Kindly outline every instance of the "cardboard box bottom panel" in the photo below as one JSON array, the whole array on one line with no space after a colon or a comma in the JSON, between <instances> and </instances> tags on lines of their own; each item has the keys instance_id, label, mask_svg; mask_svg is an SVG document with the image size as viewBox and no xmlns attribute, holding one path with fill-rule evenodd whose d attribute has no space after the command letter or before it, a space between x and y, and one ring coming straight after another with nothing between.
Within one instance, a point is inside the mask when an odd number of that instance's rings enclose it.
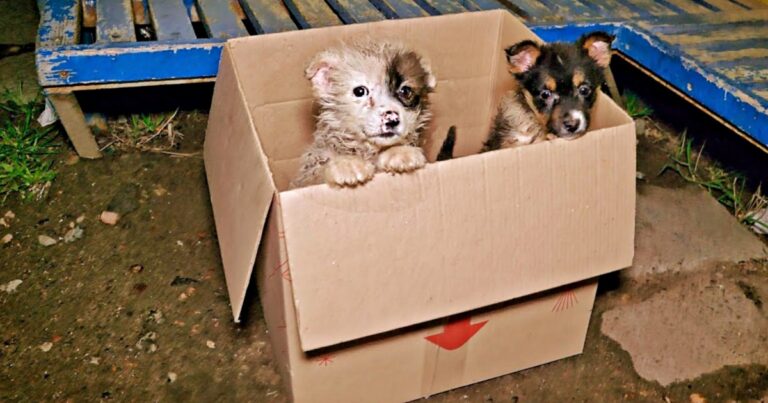
<instances>
[{"instance_id":1,"label":"cardboard box bottom panel","mask_svg":"<svg viewBox=\"0 0 768 403\"><path fill-rule=\"evenodd\" d=\"M287 391L295 402L343 402L406 401L431 395L582 353L597 286L595 278L441 321L434 321L422 326L416 326L309 353L302 352L292 295L292 287L289 268L285 263L286 256L277 220L271 213L256 266L259 291L274 352Z\"/></svg>"}]
</instances>

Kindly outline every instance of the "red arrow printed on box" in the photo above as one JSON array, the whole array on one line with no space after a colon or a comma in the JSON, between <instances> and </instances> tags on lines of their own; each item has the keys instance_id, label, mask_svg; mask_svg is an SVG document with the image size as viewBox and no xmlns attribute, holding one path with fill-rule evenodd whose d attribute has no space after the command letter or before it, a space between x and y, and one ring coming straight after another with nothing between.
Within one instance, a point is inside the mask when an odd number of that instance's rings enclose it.
<instances>
[{"instance_id":1,"label":"red arrow printed on box","mask_svg":"<svg viewBox=\"0 0 768 403\"><path fill-rule=\"evenodd\" d=\"M454 350L461 347L481 329L487 322L487 320L475 324L471 324L471 318L467 318L452 323L446 324L442 333L426 336L425 339L446 350Z\"/></svg>"}]
</instances>

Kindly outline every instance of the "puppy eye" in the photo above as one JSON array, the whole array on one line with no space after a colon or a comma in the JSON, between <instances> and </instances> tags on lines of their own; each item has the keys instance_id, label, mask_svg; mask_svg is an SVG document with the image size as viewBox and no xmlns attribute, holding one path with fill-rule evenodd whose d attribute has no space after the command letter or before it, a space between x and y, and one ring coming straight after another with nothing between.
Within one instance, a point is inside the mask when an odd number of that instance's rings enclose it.
<instances>
[{"instance_id":1,"label":"puppy eye","mask_svg":"<svg viewBox=\"0 0 768 403\"><path fill-rule=\"evenodd\" d=\"M589 96L591 93L591 88L585 85L583 85L578 88L578 90L579 94L583 97Z\"/></svg>"},{"instance_id":2,"label":"puppy eye","mask_svg":"<svg viewBox=\"0 0 768 403\"><path fill-rule=\"evenodd\" d=\"M411 87L407 86L402 86L404 87L400 88L399 92L402 97L406 99L410 98L413 94L413 91Z\"/></svg>"},{"instance_id":3,"label":"puppy eye","mask_svg":"<svg viewBox=\"0 0 768 403\"><path fill-rule=\"evenodd\" d=\"M357 97L362 97L368 95L369 91L367 87L363 86L358 86L353 89L353 94Z\"/></svg>"},{"instance_id":4,"label":"puppy eye","mask_svg":"<svg viewBox=\"0 0 768 403\"><path fill-rule=\"evenodd\" d=\"M549 99L552 95L551 91L545 89L541 91L539 95L541 99L545 100Z\"/></svg>"}]
</instances>

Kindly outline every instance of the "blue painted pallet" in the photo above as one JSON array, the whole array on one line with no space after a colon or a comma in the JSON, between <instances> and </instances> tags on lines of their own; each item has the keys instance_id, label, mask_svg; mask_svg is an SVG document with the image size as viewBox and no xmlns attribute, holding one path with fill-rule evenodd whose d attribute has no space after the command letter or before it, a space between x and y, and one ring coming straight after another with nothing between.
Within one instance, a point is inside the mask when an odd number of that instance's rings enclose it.
<instances>
[{"instance_id":1,"label":"blue painted pallet","mask_svg":"<svg viewBox=\"0 0 768 403\"><path fill-rule=\"evenodd\" d=\"M44 87L74 87L83 85L117 84L215 77L222 44L227 38L325 26L503 8L518 14L545 40L571 40L591 29L605 29L616 33L618 50L752 138L757 145L768 151L768 23L768 5L760 0L375 0L101 0L95 3L99 9L95 43L80 43L89 35L83 35L81 0L38 0L41 12L37 61L39 80ZM133 14L149 15L157 40L136 42Z\"/></svg>"}]
</instances>

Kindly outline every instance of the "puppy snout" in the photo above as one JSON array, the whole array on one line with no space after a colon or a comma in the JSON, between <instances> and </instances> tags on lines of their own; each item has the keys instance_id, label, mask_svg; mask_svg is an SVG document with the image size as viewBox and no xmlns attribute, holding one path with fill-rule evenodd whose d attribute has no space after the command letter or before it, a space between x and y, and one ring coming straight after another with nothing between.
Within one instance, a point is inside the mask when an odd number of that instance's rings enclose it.
<instances>
[{"instance_id":1,"label":"puppy snout","mask_svg":"<svg viewBox=\"0 0 768 403\"><path fill-rule=\"evenodd\" d=\"M385 126L391 129L397 127L400 123L399 113L392 111L388 111L383 114L383 119Z\"/></svg>"},{"instance_id":2,"label":"puppy snout","mask_svg":"<svg viewBox=\"0 0 768 403\"><path fill-rule=\"evenodd\" d=\"M575 133L581 129L584 125L583 118L580 113L571 111L563 118L563 127L570 133Z\"/></svg>"}]
</instances>

